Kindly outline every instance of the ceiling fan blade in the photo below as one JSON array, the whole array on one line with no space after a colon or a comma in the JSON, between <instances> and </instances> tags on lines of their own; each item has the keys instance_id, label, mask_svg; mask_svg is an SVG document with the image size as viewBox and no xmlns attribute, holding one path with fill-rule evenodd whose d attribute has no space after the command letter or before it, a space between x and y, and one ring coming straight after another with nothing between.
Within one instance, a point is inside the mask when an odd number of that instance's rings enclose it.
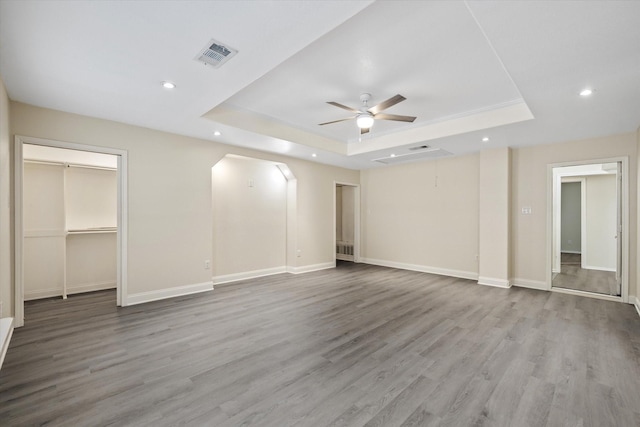
<instances>
[{"instance_id":1,"label":"ceiling fan blade","mask_svg":"<svg viewBox=\"0 0 640 427\"><path fill-rule=\"evenodd\" d=\"M336 102L327 102L327 103L354 113L360 113L360 111L356 109L352 108Z\"/></svg>"},{"instance_id":2,"label":"ceiling fan blade","mask_svg":"<svg viewBox=\"0 0 640 427\"><path fill-rule=\"evenodd\" d=\"M360 130L360 134L362 135L368 133L369 133L370 129L371 128L361 128Z\"/></svg>"},{"instance_id":3,"label":"ceiling fan blade","mask_svg":"<svg viewBox=\"0 0 640 427\"><path fill-rule=\"evenodd\" d=\"M352 120L356 118L356 116L352 116L354 117L343 118L345 119L340 119L332 121L321 123L319 124L320 126L329 124L341 122L349 120Z\"/></svg>"},{"instance_id":4,"label":"ceiling fan blade","mask_svg":"<svg viewBox=\"0 0 640 427\"><path fill-rule=\"evenodd\" d=\"M386 109L399 103L400 102L404 101L406 98L401 95L398 94L387 100L382 102L375 106L369 109L368 111L375 115L381 111Z\"/></svg>"},{"instance_id":5,"label":"ceiling fan blade","mask_svg":"<svg viewBox=\"0 0 640 427\"><path fill-rule=\"evenodd\" d=\"M376 119L398 121L408 122L412 122L417 118L412 116L396 115L391 114L379 113L380 114L376 114L374 118Z\"/></svg>"}]
</instances>

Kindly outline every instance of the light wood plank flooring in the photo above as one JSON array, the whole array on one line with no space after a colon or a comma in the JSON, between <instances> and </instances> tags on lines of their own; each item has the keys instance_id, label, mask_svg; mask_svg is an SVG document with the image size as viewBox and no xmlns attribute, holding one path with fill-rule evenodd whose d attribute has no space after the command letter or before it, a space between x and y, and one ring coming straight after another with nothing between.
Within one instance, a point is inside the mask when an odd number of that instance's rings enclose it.
<instances>
[{"instance_id":1,"label":"light wood plank flooring","mask_svg":"<svg viewBox=\"0 0 640 427\"><path fill-rule=\"evenodd\" d=\"M640 426L640 318L630 305L568 295L517 288L503 289L480 286L466 280L345 262L335 269L299 275L279 275L218 287L212 292L117 309L112 290L26 304L27 326L15 331L0 377L0 425L103 426L386 426Z\"/></svg>"}]
</instances>

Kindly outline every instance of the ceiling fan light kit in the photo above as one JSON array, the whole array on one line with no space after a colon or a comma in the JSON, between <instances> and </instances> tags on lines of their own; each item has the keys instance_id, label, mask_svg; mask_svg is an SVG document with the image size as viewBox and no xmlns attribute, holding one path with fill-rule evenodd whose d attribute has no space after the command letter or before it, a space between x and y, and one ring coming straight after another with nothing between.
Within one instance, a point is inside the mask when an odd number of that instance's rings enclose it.
<instances>
[{"instance_id":1,"label":"ceiling fan light kit","mask_svg":"<svg viewBox=\"0 0 640 427\"><path fill-rule=\"evenodd\" d=\"M370 128L372 127L376 119L381 120L386 120L408 122L412 122L417 118L412 116L407 116L388 114L381 114L382 111L395 105L405 100L406 98L398 94L380 103L373 107L369 108L368 102L371 98L370 93L363 93L360 97L362 105L358 110L333 101L327 103L346 110L356 114L355 116L318 124L321 126L353 119L355 119L361 134L368 133Z\"/></svg>"},{"instance_id":2,"label":"ceiling fan light kit","mask_svg":"<svg viewBox=\"0 0 640 427\"><path fill-rule=\"evenodd\" d=\"M361 129L367 129L372 127L374 123L374 118L372 114L368 112L359 113L356 119L357 126Z\"/></svg>"}]
</instances>

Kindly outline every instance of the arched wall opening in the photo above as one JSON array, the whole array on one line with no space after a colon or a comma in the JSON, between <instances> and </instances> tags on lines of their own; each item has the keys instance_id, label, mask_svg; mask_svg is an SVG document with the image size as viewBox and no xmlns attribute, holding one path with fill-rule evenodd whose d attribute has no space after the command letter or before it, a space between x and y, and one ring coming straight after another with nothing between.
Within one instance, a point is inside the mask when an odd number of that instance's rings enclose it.
<instances>
[{"instance_id":1,"label":"arched wall opening","mask_svg":"<svg viewBox=\"0 0 640 427\"><path fill-rule=\"evenodd\" d=\"M212 167L212 203L213 249L211 266L214 284L219 284L296 270L296 192L297 186L296 179L287 164L228 154Z\"/></svg>"}]
</instances>

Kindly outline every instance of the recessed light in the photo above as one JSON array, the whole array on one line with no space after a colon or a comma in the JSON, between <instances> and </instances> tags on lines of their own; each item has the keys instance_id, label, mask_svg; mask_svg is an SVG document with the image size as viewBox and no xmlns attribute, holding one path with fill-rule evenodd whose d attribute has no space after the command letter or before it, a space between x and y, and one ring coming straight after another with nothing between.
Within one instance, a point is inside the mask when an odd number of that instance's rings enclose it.
<instances>
[{"instance_id":1,"label":"recessed light","mask_svg":"<svg viewBox=\"0 0 640 427\"><path fill-rule=\"evenodd\" d=\"M581 94L579 95L585 97L589 96L593 94L593 90L588 88L584 88L579 94Z\"/></svg>"},{"instance_id":2,"label":"recessed light","mask_svg":"<svg viewBox=\"0 0 640 427\"><path fill-rule=\"evenodd\" d=\"M316 153L312 153L312 157L315 157L313 158L317 157L317 154Z\"/></svg>"},{"instance_id":3,"label":"recessed light","mask_svg":"<svg viewBox=\"0 0 640 427\"><path fill-rule=\"evenodd\" d=\"M390 156L391 158L396 157L396 155L392 153Z\"/></svg>"},{"instance_id":4,"label":"recessed light","mask_svg":"<svg viewBox=\"0 0 640 427\"><path fill-rule=\"evenodd\" d=\"M483 137L482 140L482 142L487 142L489 141L489 137Z\"/></svg>"},{"instance_id":5,"label":"recessed light","mask_svg":"<svg viewBox=\"0 0 640 427\"><path fill-rule=\"evenodd\" d=\"M220 136L221 134L221 132L219 131L214 131L214 135L216 136Z\"/></svg>"},{"instance_id":6,"label":"recessed light","mask_svg":"<svg viewBox=\"0 0 640 427\"><path fill-rule=\"evenodd\" d=\"M162 81L162 86L166 89L173 89L177 86L173 83L168 81L164 81L163 83Z\"/></svg>"}]
</instances>

